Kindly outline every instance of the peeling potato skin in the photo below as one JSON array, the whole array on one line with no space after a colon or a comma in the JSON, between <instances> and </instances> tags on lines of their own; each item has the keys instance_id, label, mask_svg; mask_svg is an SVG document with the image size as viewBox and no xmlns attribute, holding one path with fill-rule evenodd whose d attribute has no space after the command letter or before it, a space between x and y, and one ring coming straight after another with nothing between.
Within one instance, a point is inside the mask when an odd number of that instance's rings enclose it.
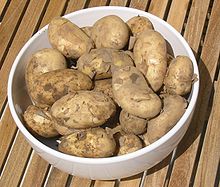
<instances>
[{"instance_id":1,"label":"peeling potato skin","mask_svg":"<svg viewBox=\"0 0 220 187\"><path fill-rule=\"evenodd\" d=\"M178 95L170 95L166 94L161 96L162 97L163 105L163 109L161 113L156 117L148 121L147 135L148 139L149 142L152 143L160 138L167 133L170 129L174 127L174 126L182 116L184 113L187 107L187 101L182 97Z\"/></svg>"},{"instance_id":2,"label":"peeling potato skin","mask_svg":"<svg viewBox=\"0 0 220 187\"><path fill-rule=\"evenodd\" d=\"M33 86L33 90L32 88L29 92L29 94L37 106L44 108L45 107L51 106L54 102L70 92L81 90L88 90L92 88L92 82L90 78L88 76L77 70L69 69L65 69L61 70L57 70L45 73L40 76Z\"/></svg>"},{"instance_id":3,"label":"peeling potato skin","mask_svg":"<svg viewBox=\"0 0 220 187\"><path fill-rule=\"evenodd\" d=\"M134 65L133 61L129 55L121 51L116 50L108 48L103 48L101 49L94 49L92 50L88 53L86 53L79 58L77 62L77 66L78 70L79 70L86 74L91 78L97 80L101 79L110 78L112 77L112 71L119 67L128 66L126 65L134 66Z\"/></svg>"},{"instance_id":4,"label":"peeling potato skin","mask_svg":"<svg viewBox=\"0 0 220 187\"><path fill-rule=\"evenodd\" d=\"M97 158L108 157L113 156L114 153L116 148L116 144L114 139L112 136L108 135L104 129L100 128L91 128L93 129L88 129L84 131L76 132L62 138L60 143L58 147L59 150L64 153L76 156L90 158Z\"/></svg>"},{"instance_id":5,"label":"peeling potato skin","mask_svg":"<svg viewBox=\"0 0 220 187\"><path fill-rule=\"evenodd\" d=\"M25 79L28 90L30 90L34 82L43 74L54 70L63 69L67 68L67 64L65 58L59 51L55 49L45 48L34 53L31 58L26 67L25 72Z\"/></svg>"},{"instance_id":6,"label":"peeling potato skin","mask_svg":"<svg viewBox=\"0 0 220 187\"><path fill-rule=\"evenodd\" d=\"M193 68L192 61L186 56L178 56L172 60L168 68L164 82L165 87L165 91L170 94L177 94L183 96L189 93L191 90L193 79Z\"/></svg>"},{"instance_id":7,"label":"peeling potato skin","mask_svg":"<svg viewBox=\"0 0 220 187\"><path fill-rule=\"evenodd\" d=\"M102 18L97 21L96 22L93 26L91 34L91 37L95 43L97 49L98 48L104 48L102 47L117 49L121 49L125 47L127 45L129 37L129 29L127 25L120 17L114 15L110 15Z\"/></svg>"},{"instance_id":8,"label":"peeling potato skin","mask_svg":"<svg viewBox=\"0 0 220 187\"><path fill-rule=\"evenodd\" d=\"M104 94L109 96L109 97L113 99L112 83L112 79L104 79L102 80L97 80L95 81L95 85L93 90L96 91L104 93Z\"/></svg>"},{"instance_id":9,"label":"peeling potato skin","mask_svg":"<svg viewBox=\"0 0 220 187\"><path fill-rule=\"evenodd\" d=\"M112 79L112 83L113 93L115 100L119 106L126 111L131 114L139 117L148 119L153 117L155 116L160 112L161 108L161 103L160 99L149 87L144 77L140 71L137 68L128 66L123 68L119 69L113 73Z\"/></svg>"},{"instance_id":10,"label":"peeling potato skin","mask_svg":"<svg viewBox=\"0 0 220 187\"><path fill-rule=\"evenodd\" d=\"M136 16L134 17L133 17L126 22L130 29L132 33L135 37L139 35L146 30L152 30L154 29L152 24L148 18L141 16Z\"/></svg>"},{"instance_id":11,"label":"peeling potato skin","mask_svg":"<svg viewBox=\"0 0 220 187\"><path fill-rule=\"evenodd\" d=\"M48 34L49 40L53 48L58 49L65 57L76 59L86 52L90 51L94 46L93 42L86 33L85 33L76 25L67 19L59 17L55 17L49 24L48 30Z\"/></svg>"},{"instance_id":12,"label":"peeling potato skin","mask_svg":"<svg viewBox=\"0 0 220 187\"><path fill-rule=\"evenodd\" d=\"M100 92L90 91L77 91L79 92L74 92L67 95L55 102L51 108L51 112L52 116L56 119L58 123L62 124L67 127L78 129L82 129L95 127L99 126L103 124L110 118L114 115L116 111L116 107L112 99L106 95Z\"/></svg>"},{"instance_id":13,"label":"peeling potato skin","mask_svg":"<svg viewBox=\"0 0 220 187\"><path fill-rule=\"evenodd\" d=\"M145 131L146 133L147 127L147 120L142 118L140 118L131 114L128 113L124 110L122 110L120 114L119 119L121 126L124 132L125 131L127 133L132 133L136 135L143 134Z\"/></svg>"},{"instance_id":14,"label":"peeling potato skin","mask_svg":"<svg viewBox=\"0 0 220 187\"><path fill-rule=\"evenodd\" d=\"M133 134L126 134L119 137L119 147L120 145L118 155L122 155L134 152L142 148L143 146L141 139L137 136Z\"/></svg>"},{"instance_id":15,"label":"peeling potato skin","mask_svg":"<svg viewBox=\"0 0 220 187\"><path fill-rule=\"evenodd\" d=\"M30 105L25 111L23 116L27 127L32 133L37 134L43 137L47 138L54 137L58 135L59 135L53 125L53 121L45 114L44 110L41 109L33 105Z\"/></svg>"},{"instance_id":16,"label":"peeling potato skin","mask_svg":"<svg viewBox=\"0 0 220 187\"><path fill-rule=\"evenodd\" d=\"M133 52L134 54L134 62L137 68L143 73L151 87L155 92L159 90L161 87L163 83L166 72L167 64L167 55L166 42L162 35L156 31L150 30L141 33L136 42L134 46Z\"/></svg>"}]
</instances>

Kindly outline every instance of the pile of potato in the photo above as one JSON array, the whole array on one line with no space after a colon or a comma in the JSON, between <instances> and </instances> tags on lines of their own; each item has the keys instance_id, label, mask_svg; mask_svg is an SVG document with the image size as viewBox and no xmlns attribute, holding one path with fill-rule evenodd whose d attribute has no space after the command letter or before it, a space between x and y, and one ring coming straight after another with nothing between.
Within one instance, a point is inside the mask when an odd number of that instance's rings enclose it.
<instances>
[{"instance_id":1,"label":"pile of potato","mask_svg":"<svg viewBox=\"0 0 220 187\"><path fill-rule=\"evenodd\" d=\"M53 48L42 49L33 54L30 60L27 64L25 78L29 95L34 104L29 106L24 113L24 118L27 128L35 135L47 138L56 137L61 138L57 150L72 155L91 158L121 155L133 152L156 141L170 130L178 121L184 113L187 107L187 98L195 79L192 62L188 57L184 56L173 57L168 54L166 41L160 33L154 30L152 23L146 17L136 16L125 22L119 16L111 15L100 19L91 27L80 28L65 18L55 18L49 23L48 34L49 40Z\"/></svg>"}]
</instances>

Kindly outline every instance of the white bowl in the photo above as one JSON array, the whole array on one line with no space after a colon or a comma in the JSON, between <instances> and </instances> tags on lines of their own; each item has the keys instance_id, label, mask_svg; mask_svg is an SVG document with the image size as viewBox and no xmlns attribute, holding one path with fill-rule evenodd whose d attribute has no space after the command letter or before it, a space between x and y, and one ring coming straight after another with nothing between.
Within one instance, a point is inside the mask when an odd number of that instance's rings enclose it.
<instances>
[{"instance_id":1,"label":"white bowl","mask_svg":"<svg viewBox=\"0 0 220 187\"><path fill-rule=\"evenodd\" d=\"M150 145L138 151L125 155L107 158L98 158L94 159L90 158L82 158L65 154L57 151L55 139L49 140L42 138L36 138L25 127L22 115L26 108L31 102L27 94L24 77L25 66L32 53L42 48L51 47L48 40L47 33L47 26L45 26L30 39L21 50L14 62L9 76L8 87L8 100L10 109L13 117L18 127L35 151L42 157L55 167L73 175L92 179L107 180L126 177L139 173L155 165L167 156L177 145L186 132L192 117L198 94L199 86L199 81L194 83L189 100L189 104L187 110L177 124L165 135L157 141ZM172 27L167 23L159 18L148 13L135 9L123 7L96 7L78 11L65 16L80 27L92 25L97 20L104 16L112 14L120 16L125 21L134 16L140 15L148 17L154 25L155 30L159 31L170 44L172 47L175 56L180 55L185 55L190 57L193 63L194 73L199 75L197 64L192 51L183 37Z\"/></svg>"}]
</instances>

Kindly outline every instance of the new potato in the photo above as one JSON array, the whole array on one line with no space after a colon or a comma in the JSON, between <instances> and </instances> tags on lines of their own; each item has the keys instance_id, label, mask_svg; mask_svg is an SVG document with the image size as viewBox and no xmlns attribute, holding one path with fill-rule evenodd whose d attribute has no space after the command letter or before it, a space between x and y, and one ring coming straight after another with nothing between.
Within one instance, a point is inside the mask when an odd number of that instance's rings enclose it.
<instances>
[{"instance_id":1,"label":"new potato","mask_svg":"<svg viewBox=\"0 0 220 187\"><path fill-rule=\"evenodd\" d=\"M104 79L102 80L96 80L94 84L95 84L94 89L92 90L97 91L104 93L104 94L109 96L109 97L113 99L112 83L112 79Z\"/></svg>"}]
</instances>

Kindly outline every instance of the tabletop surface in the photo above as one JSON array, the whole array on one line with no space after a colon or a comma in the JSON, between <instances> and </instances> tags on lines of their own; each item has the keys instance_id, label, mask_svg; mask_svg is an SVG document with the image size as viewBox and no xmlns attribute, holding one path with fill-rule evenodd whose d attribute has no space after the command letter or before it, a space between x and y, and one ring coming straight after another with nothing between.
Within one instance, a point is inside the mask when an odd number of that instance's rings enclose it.
<instances>
[{"instance_id":1,"label":"tabletop surface","mask_svg":"<svg viewBox=\"0 0 220 187\"><path fill-rule=\"evenodd\" d=\"M219 186L220 170L220 132L219 128L220 110L220 77L219 72L220 62L219 58L220 46L220 0L0 0L0 107L0 187L27 186L54 186L63 187L61 186L88 187L92 186L99 187L121 186L132 187L140 186L151 187L160 187L164 186L175 187L188 187L186 186L206 187ZM96 181L72 176L53 167L36 154L19 131L11 116L7 101L7 82L9 72L15 58L19 51L28 39L41 28L47 24L53 17L67 14L80 9L104 5L113 6L125 6L135 8L149 12L165 20L184 36L192 49L197 59L201 77L201 83L198 101L194 116L186 134L175 150L164 160L152 168L138 175L128 178L109 181Z\"/></svg>"}]
</instances>

